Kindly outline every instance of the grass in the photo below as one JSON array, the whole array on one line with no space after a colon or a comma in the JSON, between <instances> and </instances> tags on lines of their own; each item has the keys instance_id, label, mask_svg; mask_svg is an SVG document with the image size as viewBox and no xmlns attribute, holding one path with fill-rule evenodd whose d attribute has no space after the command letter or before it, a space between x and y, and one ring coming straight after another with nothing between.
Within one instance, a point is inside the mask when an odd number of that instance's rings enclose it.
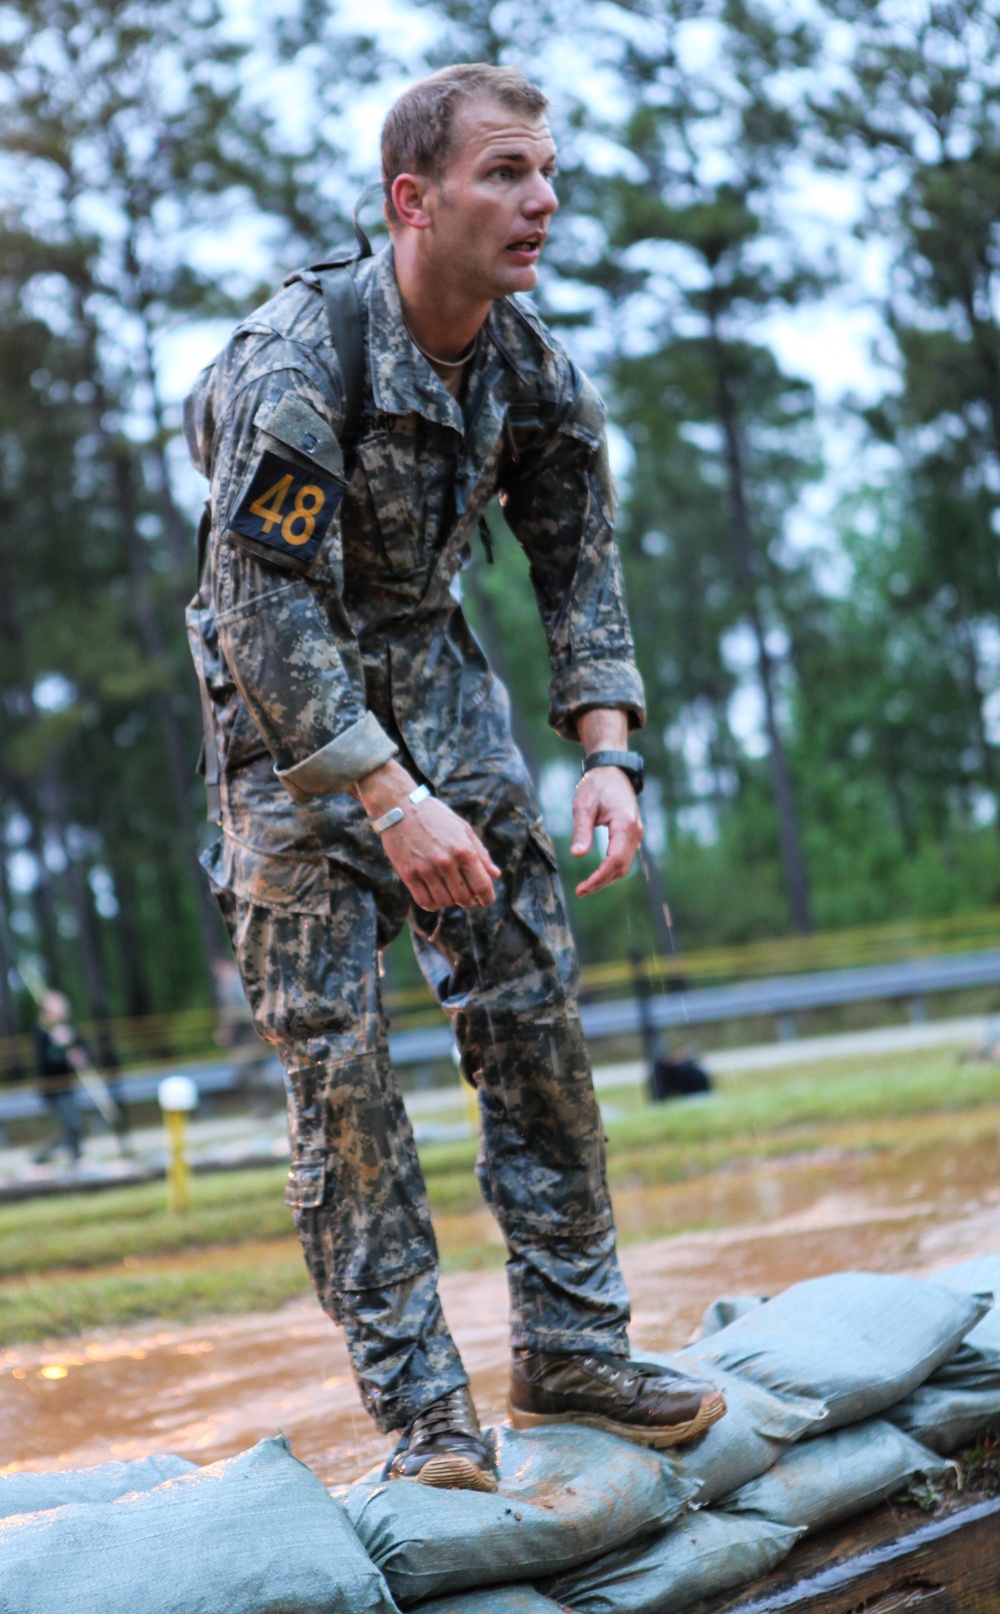
<instances>
[{"instance_id":1,"label":"grass","mask_svg":"<svg viewBox=\"0 0 1000 1614\"><path fill-rule=\"evenodd\" d=\"M308 1291L308 1282L282 1194L284 1170L269 1168L194 1178L192 1211L178 1217L166 1212L164 1186L156 1183L92 1194L36 1200L0 1207L0 1344L69 1335L154 1318L186 1321L207 1313L269 1309ZM708 1101L654 1107L641 1102L634 1088L612 1093L607 1106L609 1180L618 1191L681 1182L735 1163L826 1149L899 1150L907 1147L921 1118L951 1116L950 1130L1000 1128L1000 1068L957 1062L953 1050L934 1050L864 1057L723 1079ZM426 1145L421 1156L446 1268L495 1265L504 1255L482 1208L474 1173L475 1146L472 1140Z\"/></svg>"}]
</instances>

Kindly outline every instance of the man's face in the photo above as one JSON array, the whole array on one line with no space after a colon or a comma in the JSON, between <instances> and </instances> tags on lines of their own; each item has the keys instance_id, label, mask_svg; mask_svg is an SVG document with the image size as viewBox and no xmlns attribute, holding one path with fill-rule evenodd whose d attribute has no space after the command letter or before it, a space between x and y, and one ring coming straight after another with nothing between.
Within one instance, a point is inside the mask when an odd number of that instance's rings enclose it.
<instances>
[{"instance_id":1,"label":"man's face","mask_svg":"<svg viewBox=\"0 0 1000 1614\"><path fill-rule=\"evenodd\" d=\"M427 208L434 222L424 237L436 267L451 285L461 285L466 293L493 300L513 292L530 290L536 283L538 262L551 217L558 205L552 186L555 170L555 148L546 121L528 117L487 98L467 101L457 108L452 129L452 150L446 173L427 192Z\"/></svg>"}]
</instances>

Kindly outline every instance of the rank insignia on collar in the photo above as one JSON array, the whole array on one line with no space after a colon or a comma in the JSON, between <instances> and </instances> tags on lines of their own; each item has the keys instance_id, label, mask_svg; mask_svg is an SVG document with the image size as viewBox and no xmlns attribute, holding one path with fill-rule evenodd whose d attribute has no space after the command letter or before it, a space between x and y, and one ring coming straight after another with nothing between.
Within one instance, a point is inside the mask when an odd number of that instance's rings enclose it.
<instances>
[{"instance_id":1,"label":"rank insignia on collar","mask_svg":"<svg viewBox=\"0 0 1000 1614\"><path fill-rule=\"evenodd\" d=\"M346 488L345 483L316 466L302 467L265 449L240 505L228 523L232 530L307 564L315 558Z\"/></svg>"}]
</instances>

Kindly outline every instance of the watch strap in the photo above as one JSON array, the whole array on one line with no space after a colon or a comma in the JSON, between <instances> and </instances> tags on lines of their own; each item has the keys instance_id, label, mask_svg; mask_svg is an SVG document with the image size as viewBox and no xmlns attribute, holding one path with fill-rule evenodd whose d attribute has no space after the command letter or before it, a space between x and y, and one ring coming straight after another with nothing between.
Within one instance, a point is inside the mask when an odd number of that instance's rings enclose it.
<instances>
[{"instance_id":1,"label":"watch strap","mask_svg":"<svg viewBox=\"0 0 1000 1614\"><path fill-rule=\"evenodd\" d=\"M581 764L581 774L584 775L595 767L616 766L628 774L637 795L641 792L644 779L644 759L640 753L625 750L603 749L592 752L584 757Z\"/></svg>"}]
</instances>

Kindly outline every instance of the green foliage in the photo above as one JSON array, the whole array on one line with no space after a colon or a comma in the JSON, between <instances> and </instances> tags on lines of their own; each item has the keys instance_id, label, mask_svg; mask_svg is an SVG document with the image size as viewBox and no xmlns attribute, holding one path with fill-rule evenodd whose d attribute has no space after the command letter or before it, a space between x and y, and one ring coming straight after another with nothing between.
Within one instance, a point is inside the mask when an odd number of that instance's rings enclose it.
<instances>
[{"instance_id":1,"label":"green foliage","mask_svg":"<svg viewBox=\"0 0 1000 1614\"><path fill-rule=\"evenodd\" d=\"M824 0L804 18L768 0L669 0L640 10L617 0L589 14L585 39L566 0L498 7L487 0L424 0L428 66L461 59L521 62L551 91L563 199L538 300L605 391L625 473L619 525L640 663L647 685L650 825L684 945L975 907L1000 896L996 833L1000 447L1000 22L987 0L921 5L904 18L891 0ZM165 394L165 366L177 334L236 318L289 269L343 238L350 204L376 153L358 146L359 111L416 69L391 34L352 35L330 0L262 12L238 31L216 0L13 0L0 33L8 165L0 230L0 701L5 729L0 764L0 1019L8 1030L29 1006L9 985L8 964L33 958L91 1014L152 1012L209 1001L206 963L223 943L196 857L201 838L197 703L180 610L191 589L196 488L184 469L177 404ZM773 337L777 320L850 290L849 270L792 223L789 200L814 166L849 176L861 197L861 231L891 258L881 341L895 380L853 420L859 471L847 470L824 543L801 541L803 504L825 471L814 391ZM469 614L513 696L517 732L557 819L577 757L547 729L543 646L523 558L496 514L493 568L478 560L465 580ZM584 957L595 960L661 944L649 894L638 874L615 891L570 906ZM567 887L580 877L554 824Z\"/></svg>"}]
</instances>

